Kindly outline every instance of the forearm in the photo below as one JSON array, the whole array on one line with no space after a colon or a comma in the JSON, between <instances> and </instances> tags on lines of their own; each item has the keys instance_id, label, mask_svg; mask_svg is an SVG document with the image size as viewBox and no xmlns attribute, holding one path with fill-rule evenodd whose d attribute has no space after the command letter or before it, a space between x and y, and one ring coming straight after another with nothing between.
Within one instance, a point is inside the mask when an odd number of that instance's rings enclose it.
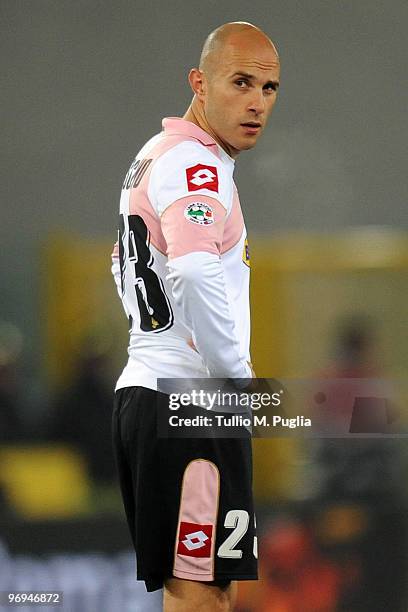
<instances>
[{"instance_id":1,"label":"forearm","mask_svg":"<svg viewBox=\"0 0 408 612\"><path fill-rule=\"evenodd\" d=\"M225 288L222 264L220 258L215 254L203 252L194 252L168 261L167 265L169 272L167 279L171 282L174 299L182 311L185 322L191 329L195 346L202 357L212 376L240 379L247 379L253 376L245 357L241 355L239 343Z\"/></svg>"}]
</instances>

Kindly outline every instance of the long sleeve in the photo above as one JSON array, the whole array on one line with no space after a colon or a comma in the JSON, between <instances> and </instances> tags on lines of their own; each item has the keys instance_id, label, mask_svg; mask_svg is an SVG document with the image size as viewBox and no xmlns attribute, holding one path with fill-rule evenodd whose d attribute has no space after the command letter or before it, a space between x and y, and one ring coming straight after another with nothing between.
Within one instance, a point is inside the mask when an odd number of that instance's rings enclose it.
<instances>
[{"instance_id":1,"label":"long sleeve","mask_svg":"<svg viewBox=\"0 0 408 612\"><path fill-rule=\"evenodd\" d=\"M167 278L172 282L173 295L176 302L182 310L185 321L191 328L195 345L210 372L214 376L241 379L251 378L252 374L249 366L245 360L240 358L239 351L239 345L229 307L223 276L222 264L220 259L217 255L205 252L193 252L186 255L169 260L167 266L170 272Z\"/></svg>"},{"instance_id":2,"label":"long sleeve","mask_svg":"<svg viewBox=\"0 0 408 612\"><path fill-rule=\"evenodd\" d=\"M240 357L239 344L225 286L222 262L220 258L220 249L226 216L226 211L222 204L213 198L201 195L197 204L198 198L192 197L182 198L167 209L161 219L163 233L168 247L167 280L171 283L174 300L181 310L184 321L191 330L194 343L212 376L240 379L250 379L252 374L246 360ZM206 210L211 222L207 225L191 222L188 218L188 212L201 205L201 210Z\"/></svg>"}]
</instances>

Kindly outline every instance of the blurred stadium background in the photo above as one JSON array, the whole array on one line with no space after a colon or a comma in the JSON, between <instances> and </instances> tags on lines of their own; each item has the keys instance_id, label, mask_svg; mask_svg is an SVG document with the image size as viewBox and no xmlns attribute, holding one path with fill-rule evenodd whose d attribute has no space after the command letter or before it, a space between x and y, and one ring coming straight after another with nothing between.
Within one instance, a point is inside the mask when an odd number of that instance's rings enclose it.
<instances>
[{"instance_id":1,"label":"blurred stadium background","mask_svg":"<svg viewBox=\"0 0 408 612\"><path fill-rule=\"evenodd\" d=\"M144 141L161 129L161 117L182 115L191 98L185 75L198 60L199 49L208 32L226 21L243 19L261 26L275 41L282 57L282 85L270 127L255 150L238 158L236 176L249 233L252 265L253 360L258 375L278 378L341 377L398 379L400 409L406 407L408 352L406 307L408 295L407 135L406 36L408 5L402 1L361 0L351 3L319 0L260 2L162 2L40 0L36 2L3 0L0 5L3 72L0 78L4 114L2 142L0 300L0 590L64 590L66 611L160 610L160 593L147 596L134 579L134 563L116 483L110 444L110 420L113 384L126 358L127 325L110 276L110 253L116 234L119 189L127 167ZM404 439L317 440L255 440L255 488L258 510L261 582L240 588L236 612L407 612L407 474L408 442Z\"/></svg>"}]
</instances>

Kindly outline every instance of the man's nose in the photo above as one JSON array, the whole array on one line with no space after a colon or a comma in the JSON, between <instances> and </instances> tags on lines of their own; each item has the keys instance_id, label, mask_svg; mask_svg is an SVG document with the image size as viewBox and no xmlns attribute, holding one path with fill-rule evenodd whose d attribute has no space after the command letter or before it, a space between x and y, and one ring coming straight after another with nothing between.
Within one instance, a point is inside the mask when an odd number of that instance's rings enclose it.
<instances>
[{"instance_id":1,"label":"man's nose","mask_svg":"<svg viewBox=\"0 0 408 612\"><path fill-rule=\"evenodd\" d=\"M249 110L257 114L263 113L265 109L265 99L264 94L262 89L257 89L253 91L253 92L248 109Z\"/></svg>"}]
</instances>

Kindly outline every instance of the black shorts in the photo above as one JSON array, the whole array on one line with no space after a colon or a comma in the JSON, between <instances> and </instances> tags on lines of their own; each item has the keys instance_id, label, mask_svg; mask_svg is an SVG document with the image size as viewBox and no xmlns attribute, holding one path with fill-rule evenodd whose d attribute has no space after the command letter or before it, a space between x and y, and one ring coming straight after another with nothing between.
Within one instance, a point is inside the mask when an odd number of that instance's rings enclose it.
<instances>
[{"instance_id":1,"label":"black shorts","mask_svg":"<svg viewBox=\"0 0 408 612\"><path fill-rule=\"evenodd\" d=\"M161 588L166 578L175 577L223 586L232 580L257 580L257 548L252 493L252 455L250 438L163 438L157 436L157 418L160 400L168 396L143 387L128 387L116 391L113 418L113 442L125 511L136 554L138 580L144 580L148 592Z\"/></svg>"}]
</instances>

